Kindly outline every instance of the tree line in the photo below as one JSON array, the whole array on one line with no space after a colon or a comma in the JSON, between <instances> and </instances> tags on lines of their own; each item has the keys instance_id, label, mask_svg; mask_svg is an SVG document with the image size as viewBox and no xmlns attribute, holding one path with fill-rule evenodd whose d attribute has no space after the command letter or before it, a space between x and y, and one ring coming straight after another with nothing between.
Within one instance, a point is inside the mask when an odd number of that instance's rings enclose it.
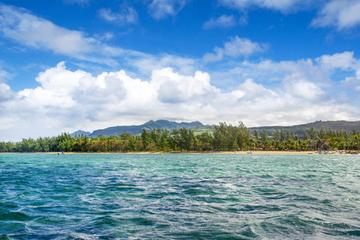
<instances>
[{"instance_id":1,"label":"tree line","mask_svg":"<svg viewBox=\"0 0 360 240\"><path fill-rule=\"evenodd\" d=\"M188 152L195 151L200 152L223 151L250 151L254 150L273 151L279 150L286 151L327 151L331 150L360 151L360 133L337 132L328 130L323 130L317 131L313 129L309 129L302 137L288 131L280 130L270 133L263 131L250 131L241 121L237 126L225 123L221 123L217 125L211 131L199 133L195 130L182 128L169 131L164 129L146 130L144 129L140 135L123 134L119 136L104 136L89 138L91 137L81 136L74 137L66 133L60 135L55 137L47 137L34 139L30 138L17 142L0 142L0 152L126 152L145 151L154 152L158 151L171 152L183 151Z\"/></svg>"}]
</instances>

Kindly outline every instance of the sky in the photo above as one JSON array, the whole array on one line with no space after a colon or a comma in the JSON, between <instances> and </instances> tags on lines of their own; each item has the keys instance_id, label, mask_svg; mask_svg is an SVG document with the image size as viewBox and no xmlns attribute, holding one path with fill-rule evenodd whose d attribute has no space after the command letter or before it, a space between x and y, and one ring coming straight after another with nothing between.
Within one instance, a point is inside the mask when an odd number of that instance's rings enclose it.
<instances>
[{"instance_id":1,"label":"sky","mask_svg":"<svg viewBox=\"0 0 360 240\"><path fill-rule=\"evenodd\" d=\"M164 119L179 121L201 121L207 125L225 121L234 124L242 121L248 126L279 125L290 125L322 120L360 120L360 0L130 0L51 0L0 0L0 140L17 140L30 137L51 136L80 129L90 131L111 126L143 123L149 120Z\"/></svg>"}]
</instances>

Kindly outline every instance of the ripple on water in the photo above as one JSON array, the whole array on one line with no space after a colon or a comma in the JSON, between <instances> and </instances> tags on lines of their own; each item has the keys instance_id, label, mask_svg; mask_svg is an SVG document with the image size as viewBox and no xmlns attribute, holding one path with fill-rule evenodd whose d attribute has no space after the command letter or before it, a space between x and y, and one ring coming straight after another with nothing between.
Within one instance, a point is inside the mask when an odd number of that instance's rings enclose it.
<instances>
[{"instance_id":1,"label":"ripple on water","mask_svg":"<svg viewBox=\"0 0 360 240\"><path fill-rule=\"evenodd\" d=\"M225 231L215 226L206 227L200 228L197 230L184 231L180 232L175 232L169 236L175 239L229 239L240 240L255 239L259 237L259 235L255 232L251 226L246 225L244 226L239 226L235 229L232 231Z\"/></svg>"},{"instance_id":2,"label":"ripple on water","mask_svg":"<svg viewBox=\"0 0 360 240\"><path fill-rule=\"evenodd\" d=\"M26 215L25 213L19 212L8 212L2 211L0 215L0 221L7 221L22 222L29 221L31 219L30 216Z\"/></svg>"},{"instance_id":3,"label":"ripple on water","mask_svg":"<svg viewBox=\"0 0 360 240\"><path fill-rule=\"evenodd\" d=\"M360 239L360 187L360 161L358 157L345 156L341 157L323 156L284 156L198 155L181 154L177 155L123 155L119 154L99 155L69 155L57 157L36 154L20 155L0 155L0 239L175 239Z\"/></svg>"}]
</instances>

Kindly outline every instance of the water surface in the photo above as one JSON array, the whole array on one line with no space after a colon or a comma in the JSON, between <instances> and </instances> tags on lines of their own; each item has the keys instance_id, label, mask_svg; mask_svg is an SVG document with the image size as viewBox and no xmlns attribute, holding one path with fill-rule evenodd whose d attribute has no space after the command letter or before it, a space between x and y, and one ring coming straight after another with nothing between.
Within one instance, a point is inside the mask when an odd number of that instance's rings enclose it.
<instances>
[{"instance_id":1,"label":"water surface","mask_svg":"<svg viewBox=\"0 0 360 240\"><path fill-rule=\"evenodd\" d=\"M197 239L360 239L360 156L325 156L315 155L293 156L256 156L197 154L130 155L122 154L84 154L62 155L28 154L0 154L0 239Z\"/></svg>"}]
</instances>

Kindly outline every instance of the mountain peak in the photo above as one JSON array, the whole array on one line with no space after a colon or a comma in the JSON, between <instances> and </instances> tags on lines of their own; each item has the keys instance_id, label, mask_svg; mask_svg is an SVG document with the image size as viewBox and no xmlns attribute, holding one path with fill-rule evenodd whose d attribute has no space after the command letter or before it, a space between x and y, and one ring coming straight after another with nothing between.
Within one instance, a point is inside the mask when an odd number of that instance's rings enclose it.
<instances>
[{"instance_id":1,"label":"mountain peak","mask_svg":"<svg viewBox=\"0 0 360 240\"><path fill-rule=\"evenodd\" d=\"M92 133L85 131L81 130L77 130L79 131L76 131L70 134L72 137L83 137L87 136L86 137L90 135Z\"/></svg>"},{"instance_id":2,"label":"mountain peak","mask_svg":"<svg viewBox=\"0 0 360 240\"><path fill-rule=\"evenodd\" d=\"M101 136L109 136L120 135L126 133L134 135L140 134L143 129L149 130L158 129L166 129L171 130L181 128L187 128L191 129L198 128L204 126L201 122L197 121L191 122L178 122L162 119L157 120L151 120L140 125L122 126L118 126L110 127L103 129L96 130L91 133L85 132L80 130L75 132L70 135L75 136L88 136L92 137Z\"/></svg>"}]
</instances>

